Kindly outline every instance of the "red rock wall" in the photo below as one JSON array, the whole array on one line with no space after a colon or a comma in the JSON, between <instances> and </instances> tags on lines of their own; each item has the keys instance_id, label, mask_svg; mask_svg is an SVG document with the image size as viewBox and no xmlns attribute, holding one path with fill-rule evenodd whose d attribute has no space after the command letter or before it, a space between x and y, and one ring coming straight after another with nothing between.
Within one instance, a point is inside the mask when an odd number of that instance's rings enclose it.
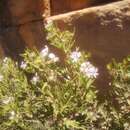
<instances>
[{"instance_id":1,"label":"red rock wall","mask_svg":"<svg viewBox=\"0 0 130 130\"><path fill-rule=\"evenodd\" d=\"M6 44L5 50L15 56L20 53L22 52L22 51L25 47L26 46L30 48L36 47L40 49L41 49L44 44L46 44L44 29L44 18L50 16L50 12L52 15L79 9L84 8L95 3L96 0L1 0L0 3L0 36L4 42L3 42L5 47ZM99 0L102 1L109 1L107 0ZM0 47L3 48L3 45ZM51 1L51 6L50 4Z\"/></svg>"},{"instance_id":2,"label":"red rock wall","mask_svg":"<svg viewBox=\"0 0 130 130\"><path fill-rule=\"evenodd\" d=\"M52 15L55 15L61 13L69 12L70 11L79 9L84 8L88 5L86 4L90 4L87 2L91 0L51 0Z\"/></svg>"},{"instance_id":3,"label":"red rock wall","mask_svg":"<svg viewBox=\"0 0 130 130\"><path fill-rule=\"evenodd\" d=\"M7 50L6 53L8 53L14 57L15 57L20 53L22 52L25 47L33 48L34 46L40 49L42 48L43 44L45 44L46 43L44 29L44 17L48 16L50 12L49 5L49 0L5 0L7 1L3 0L1 2L1 7L4 7L1 9L2 13L0 15L0 36L2 39L0 42L1 46L3 42L3 44L6 44L6 46L5 50Z\"/></svg>"},{"instance_id":4,"label":"red rock wall","mask_svg":"<svg viewBox=\"0 0 130 130\"><path fill-rule=\"evenodd\" d=\"M53 15L64 13L71 11L82 9L88 7L102 4L116 1L120 1L118 0L53 0L49 1L51 2L51 10L52 8L51 13Z\"/></svg>"}]
</instances>

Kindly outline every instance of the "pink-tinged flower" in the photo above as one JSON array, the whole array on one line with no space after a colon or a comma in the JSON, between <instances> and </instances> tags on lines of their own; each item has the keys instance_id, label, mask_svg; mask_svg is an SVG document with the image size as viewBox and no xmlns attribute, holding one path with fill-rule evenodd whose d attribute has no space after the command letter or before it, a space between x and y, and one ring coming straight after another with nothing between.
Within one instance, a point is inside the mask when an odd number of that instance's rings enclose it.
<instances>
[{"instance_id":1,"label":"pink-tinged flower","mask_svg":"<svg viewBox=\"0 0 130 130\"><path fill-rule=\"evenodd\" d=\"M3 60L4 63L6 63L8 59L6 56Z\"/></svg>"},{"instance_id":2,"label":"pink-tinged flower","mask_svg":"<svg viewBox=\"0 0 130 130\"><path fill-rule=\"evenodd\" d=\"M37 72L34 77L33 77L31 81L32 83L32 84L36 85L39 81L40 79L38 75L37 76Z\"/></svg>"},{"instance_id":3,"label":"pink-tinged flower","mask_svg":"<svg viewBox=\"0 0 130 130\"><path fill-rule=\"evenodd\" d=\"M70 57L72 60L72 62L77 62L81 56L81 53L77 51L75 51L71 53Z\"/></svg>"},{"instance_id":4,"label":"pink-tinged flower","mask_svg":"<svg viewBox=\"0 0 130 130\"><path fill-rule=\"evenodd\" d=\"M27 65L24 61L22 61L20 66L21 67L19 68L26 69Z\"/></svg>"},{"instance_id":5,"label":"pink-tinged flower","mask_svg":"<svg viewBox=\"0 0 130 130\"><path fill-rule=\"evenodd\" d=\"M48 56L48 58L54 62L58 62L59 60L59 59L54 53L50 53Z\"/></svg>"},{"instance_id":6,"label":"pink-tinged flower","mask_svg":"<svg viewBox=\"0 0 130 130\"><path fill-rule=\"evenodd\" d=\"M97 68L93 66L90 62L86 62L82 63L80 67L80 71L86 76L89 78L95 78L99 75L98 70Z\"/></svg>"},{"instance_id":7,"label":"pink-tinged flower","mask_svg":"<svg viewBox=\"0 0 130 130\"><path fill-rule=\"evenodd\" d=\"M46 47L42 50L41 49L40 56L44 58L45 57L48 55L49 51L49 50L48 46L44 46Z\"/></svg>"}]
</instances>

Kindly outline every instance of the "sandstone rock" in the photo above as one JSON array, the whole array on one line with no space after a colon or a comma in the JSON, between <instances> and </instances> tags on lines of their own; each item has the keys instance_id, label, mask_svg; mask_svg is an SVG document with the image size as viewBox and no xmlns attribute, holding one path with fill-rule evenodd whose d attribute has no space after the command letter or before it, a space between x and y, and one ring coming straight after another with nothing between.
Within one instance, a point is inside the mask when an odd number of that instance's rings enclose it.
<instances>
[{"instance_id":1,"label":"sandstone rock","mask_svg":"<svg viewBox=\"0 0 130 130\"><path fill-rule=\"evenodd\" d=\"M12 20L11 18L13 24L15 25L18 24L16 25L23 24L29 22L43 19L43 18L42 14L43 15L45 10L44 3L45 0L8 0L6 4L7 4L7 7L12 18Z\"/></svg>"},{"instance_id":2,"label":"sandstone rock","mask_svg":"<svg viewBox=\"0 0 130 130\"><path fill-rule=\"evenodd\" d=\"M130 54L130 2L129 0L125 0L123 1L114 3L102 6L85 9L78 11L73 12L66 14L51 17L46 19L47 20L51 20L58 24L60 28L65 29L71 29L71 30L75 28L76 34L75 32L76 44L86 51L90 52L92 55L92 60L95 65L98 66L100 74L99 76L99 80L97 81L100 87L109 85L108 84L108 76L106 68L106 64L110 62L112 58L116 58L117 60L121 60L126 56Z\"/></svg>"},{"instance_id":3,"label":"sandstone rock","mask_svg":"<svg viewBox=\"0 0 130 130\"><path fill-rule=\"evenodd\" d=\"M49 17L51 14L51 5L50 0L44 0L44 11L42 16L45 17Z\"/></svg>"},{"instance_id":4,"label":"sandstone rock","mask_svg":"<svg viewBox=\"0 0 130 130\"><path fill-rule=\"evenodd\" d=\"M74 10L81 9L81 8L85 8L89 3L90 2L87 2L91 0L51 0L51 5L52 11L51 9L52 15L54 15L67 12Z\"/></svg>"},{"instance_id":5,"label":"sandstone rock","mask_svg":"<svg viewBox=\"0 0 130 130\"><path fill-rule=\"evenodd\" d=\"M52 15L54 15L64 13L71 11L82 9L87 7L94 6L106 3L117 1L120 1L118 0L51 0L51 9Z\"/></svg>"},{"instance_id":6,"label":"sandstone rock","mask_svg":"<svg viewBox=\"0 0 130 130\"><path fill-rule=\"evenodd\" d=\"M19 53L20 55L23 51L25 47L25 44L18 31L19 31L19 28L17 27L10 27L6 28L2 28L4 29L1 31L1 37L3 44L2 44L4 48L4 50L6 54L7 55L13 57L15 59L17 59L19 57Z\"/></svg>"},{"instance_id":7,"label":"sandstone rock","mask_svg":"<svg viewBox=\"0 0 130 130\"><path fill-rule=\"evenodd\" d=\"M44 30L44 25L42 19L41 21L33 22L28 23L24 25L21 25L19 28L19 33L26 46L33 49L35 46L37 49L41 49L46 43L47 45L46 40L46 38Z\"/></svg>"},{"instance_id":8,"label":"sandstone rock","mask_svg":"<svg viewBox=\"0 0 130 130\"><path fill-rule=\"evenodd\" d=\"M40 49L43 44L46 44L45 38L44 27L44 17L46 17L50 15L50 9L49 0L6 0L1 0L0 3L0 12L0 30L1 36L4 41L4 44L6 44L9 51L8 51L10 55L16 57L22 52L24 47L28 47L32 48L35 47Z\"/></svg>"},{"instance_id":9,"label":"sandstone rock","mask_svg":"<svg viewBox=\"0 0 130 130\"><path fill-rule=\"evenodd\" d=\"M3 46L4 43L1 36L0 37L0 58L4 57L5 56L5 52Z\"/></svg>"}]
</instances>

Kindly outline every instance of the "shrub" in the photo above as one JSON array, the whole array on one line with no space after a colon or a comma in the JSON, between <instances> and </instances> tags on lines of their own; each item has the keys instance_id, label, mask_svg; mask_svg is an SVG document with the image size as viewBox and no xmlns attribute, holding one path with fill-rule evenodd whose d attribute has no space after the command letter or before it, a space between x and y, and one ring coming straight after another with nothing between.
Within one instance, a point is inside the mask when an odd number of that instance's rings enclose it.
<instances>
[{"instance_id":1,"label":"shrub","mask_svg":"<svg viewBox=\"0 0 130 130\"><path fill-rule=\"evenodd\" d=\"M112 114L115 116L115 120L118 122L118 126L122 128L122 129L129 130L130 128L130 58L129 56L122 61L124 62L117 63L114 59L112 63L108 65L108 69L111 76L112 82L111 80L110 87L111 87L110 92L111 98L112 96L115 100L114 104L113 105L114 109L115 107L116 113ZM116 106L115 104L116 102Z\"/></svg>"},{"instance_id":2,"label":"shrub","mask_svg":"<svg viewBox=\"0 0 130 130\"><path fill-rule=\"evenodd\" d=\"M48 33L47 38L50 43L60 49L64 52L66 56L63 63L59 57L49 50L48 46L45 46L41 52L28 50L22 55L23 61L20 63L15 62L9 58L5 58L0 64L0 130L127 130L129 125L130 106L129 101L130 90L129 89L129 81L128 79L126 83L126 79L123 74L126 74L129 80L129 64L125 65L121 64L122 68L118 67L118 63L111 64L108 68L113 78L111 85L110 98L114 95L119 105L119 109L115 107L112 101L107 99L102 103L98 100L97 95L98 91L94 85L94 82L98 75L98 69L89 62L89 54L82 52L77 48L73 49L74 40L73 39L73 33L66 31L61 32L58 28L53 27L50 22L50 24L46 26Z\"/></svg>"},{"instance_id":3,"label":"shrub","mask_svg":"<svg viewBox=\"0 0 130 130\"><path fill-rule=\"evenodd\" d=\"M57 28L50 28L54 30L53 31L52 35L48 34L48 38L58 47L63 50L66 55L65 64L60 63L60 60L54 53L50 52L48 47L46 46L41 52L28 50L22 55L24 59L20 65L19 64L6 57L2 63L1 61L0 70L0 104L1 102L0 111L0 128L3 130L45 130L43 129L56 130L79 129L84 130L91 126L90 124L97 118L93 116L97 104L96 97L96 90L93 84L94 80L98 74L97 70L88 60L88 55L81 52L77 49L73 52L71 52L72 44L72 40L73 34L67 31L59 34Z\"/></svg>"}]
</instances>

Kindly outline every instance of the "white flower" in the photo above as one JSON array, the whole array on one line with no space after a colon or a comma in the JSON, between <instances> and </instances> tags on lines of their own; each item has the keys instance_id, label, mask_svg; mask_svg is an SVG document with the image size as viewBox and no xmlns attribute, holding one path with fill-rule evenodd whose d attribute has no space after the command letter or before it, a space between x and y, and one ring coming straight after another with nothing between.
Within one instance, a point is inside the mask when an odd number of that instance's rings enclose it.
<instances>
[{"instance_id":1,"label":"white flower","mask_svg":"<svg viewBox=\"0 0 130 130\"><path fill-rule=\"evenodd\" d=\"M70 58L71 58L73 62L77 62L81 56L81 53L77 51L75 51L71 53Z\"/></svg>"},{"instance_id":2,"label":"white flower","mask_svg":"<svg viewBox=\"0 0 130 130\"><path fill-rule=\"evenodd\" d=\"M37 72L33 78L32 78L31 82L35 85L39 82L39 75L38 77Z\"/></svg>"},{"instance_id":3,"label":"white flower","mask_svg":"<svg viewBox=\"0 0 130 130\"><path fill-rule=\"evenodd\" d=\"M27 65L26 63L22 61L20 67L20 68L25 69L26 69Z\"/></svg>"},{"instance_id":4,"label":"white flower","mask_svg":"<svg viewBox=\"0 0 130 130\"><path fill-rule=\"evenodd\" d=\"M54 59L56 57L55 54L51 53L47 56L51 59Z\"/></svg>"},{"instance_id":5,"label":"white flower","mask_svg":"<svg viewBox=\"0 0 130 130\"><path fill-rule=\"evenodd\" d=\"M43 57L43 58L47 56L49 52L48 46L44 46L46 47L40 52L41 57Z\"/></svg>"},{"instance_id":6,"label":"white flower","mask_svg":"<svg viewBox=\"0 0 130 130\"><path fill-rule=\"evenodd\" d=\"M45 26L46 29L48 29L48 28L53 26L53 21L51 20L47 20Z\"/></svg>"},{"instance_id":7,"label":"white flower","mask_svg":"<svg viewBox=\"0 0 130 130\"><path fill-rule=\"evenodd\" d=\"M60 61L59 60L59 58L54 55L56 54L53 53L51 53L47 56L54 62Z\"/></svg>"},{"instance_id":8,"label":"white flower","mask_svg":"<svg viewBox=\"0 0 130 130\"><path fill-rule=\"evenodd\" d=\"M3 60L4 63L6 63L8 59L6 56Z\"/></svg>"},{"instance_id":9,"label":"white flower","mask_svg":"<svg viewBox=\"0 0 130 130\"><path fill-rule=\"evenodd\" d=\"M69 76L67 76L67 79L70 80L72 78Z\"/></svg>"},{"instance_id":10,"label":"white flower","mask_svg":"<svg viewBox=\"0 0 130 130\"><path fill-rule=\"evenodd\" d=\"M87 67L92 65L91 64L90 62L85 62L83 63L82 63L80 68L81 72L84 72Z\"/></svg>"},{"instance_id":11,"label":"white flower","mask_svg":"<svg viewBox=\"0 0 130 130\"><path fill-rule=\"evenodd\" d=\"M15 118L16 113L13 111L12 112L11 110L9 119L12 120Z\"/></svg>"},{"instance_id":12,"label":"white flower","mask_svg":"<svg viewBox=\"0 0 130 130\"><path fill-rule=\"evenodd\" d=\"M2 81L4 77L2 77L4 76L0 74L0 83Z\"/></svg>"},{"instance_id":13,"label":"white flower","mask_svg":"<svg viewBox=\"0 0 130 130\"><path fill-rule=\"evenodd\" d=\"M95 67L89 62L86 62L82 63L80 67L80 71L86 76L90 78L96 78L99 74L98 73L98 69Z\"/></svg>"},{"instance_id":14,"label":"white flower","mask_svg":"<svg viewBox=\"0 0 130 130\"><path fill-rule=\"evenodd\" d=\"M124 126L126 129L127 130L127 128L129 128L130 127L128 123L124 123Z\"/></svg>"},{"instance_id":15,"label":"white flower","mask_svg":"<svg viewBox=\"0 0 130 130\"><path fill-rule=\"evenodd\" d=\"M5 99L2 101L2 102L7 105L8 104L13 101L13 97L9 97Z\"/></svg>"}]
</instances>

